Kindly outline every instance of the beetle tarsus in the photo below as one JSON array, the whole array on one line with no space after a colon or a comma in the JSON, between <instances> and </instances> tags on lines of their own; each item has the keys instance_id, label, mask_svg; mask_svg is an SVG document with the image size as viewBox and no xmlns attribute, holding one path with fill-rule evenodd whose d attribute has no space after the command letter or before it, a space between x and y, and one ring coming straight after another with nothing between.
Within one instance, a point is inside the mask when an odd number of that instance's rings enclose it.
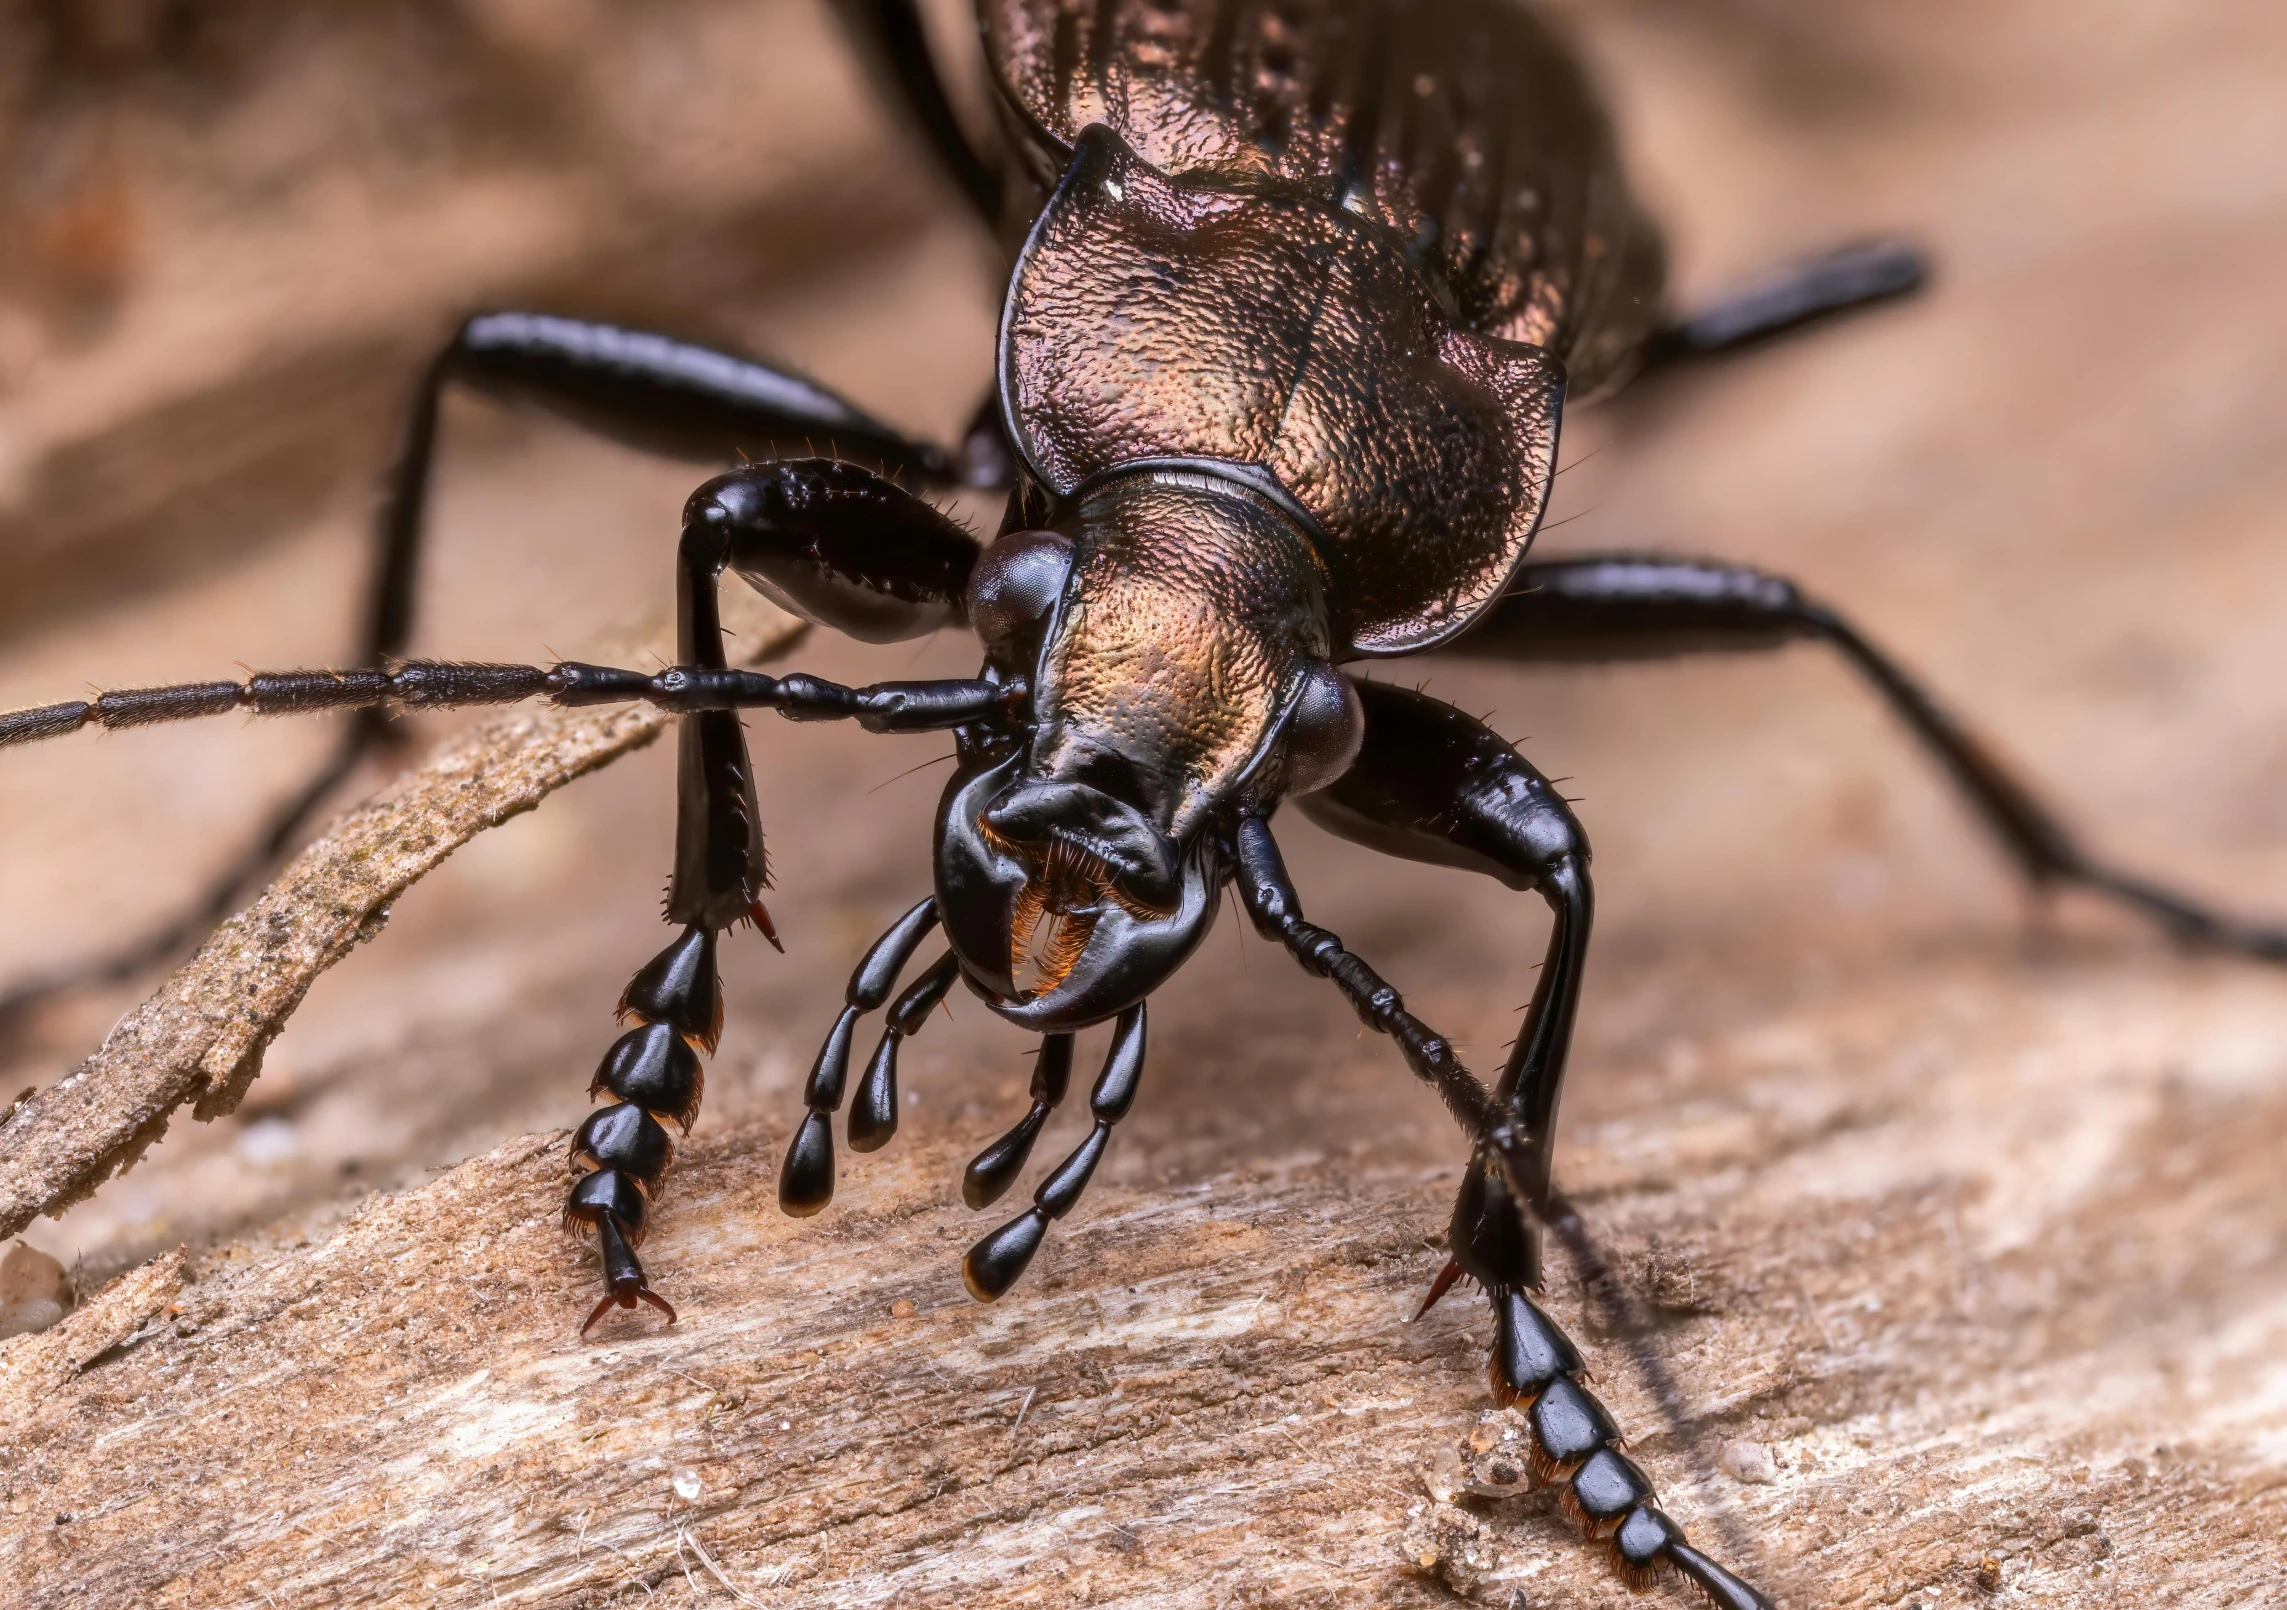
<instances>
[{"instance_id":1,"label":"beetle tarsus","mask_svg":"<svg viewBox=\"0 0 2287 1610\"><path fill-rule=\"evenodd\" d=\"M1695 1549L1678 1540L1668 1546L1666 1556L1685 1577L1719 1610L1776 1610L1771 1599Z\"/></svg>"},{"instance_id":2,"label":"beetle tarsus","mask_svg":"<svg viewBox=\"0 0 2287 1610\"><path fill-rule=\"evenodd\" d=\"M1496 1404L1522 1410L1531 1437L1530 1464L1537 1479L1556 1485L1558 1506L1584 1535L1605 1542L1616 1570L1632 1588L1647 1587L1663 1562L1673 1564L1723 1610L1772 1610L1769 1599L1686 1544L1683 1529L1659 1507L1650 1478L1624 1453L1616 1422L1585 1385L1587 1374L1580 1353L1548 1314L1520 1287L1503 1285L1487 1289L1497 1321L1488 1370Z\"/></svg>"},{"instance_id":3,"label":"beetle tarsus","mask_svg":"<svg viewBox=\"0 0 2287 1610\"><path fill-rule=\"evenodd\" d=\"M655 1308L664 1315L669 1326L677 1323L679 1315L671 1304L645 1284L639 1284L629 1290L608 1290L595 1305L579 1330L583 1339L596 1323L612 1308L634 1309L639 1301Z\"/></svg>"}]
</instances>

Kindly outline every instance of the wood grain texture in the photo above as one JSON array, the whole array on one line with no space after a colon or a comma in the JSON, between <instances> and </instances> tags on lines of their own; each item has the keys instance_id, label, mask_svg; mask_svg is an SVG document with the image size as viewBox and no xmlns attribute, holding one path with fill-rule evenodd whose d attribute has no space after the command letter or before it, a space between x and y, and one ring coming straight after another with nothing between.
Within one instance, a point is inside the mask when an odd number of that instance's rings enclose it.
<instances>
[{"instance_id":1,"label":"wood grain texture","mask_svg":"<svg viewBox=\"0 0 2287 1610\"><path fill-rule=\"evenodd\" d=\"M591 1257L557 1226L566 1165L561 1134L515 1140L408 1194L378 1197L315 1243L164 1260L123 1276L56 1330L0 1347L0 1559L20 1604L591 1604L1312 1605L1615 1605L1629 1600L1538 1496L1517 1491L1481 1388L1485 1314L1472 1299L1405 1321L1433 1271L1446 1178L1322 1161L1097 1191L1011 1298L987 1309L960 1293L957 1254L984 1224L954 1201L964 1139L942 1135L854 1165L826 1218L793 1222L773 1202L783 1122L708 1133L674 1174L648 1262L686 1317L672 1329L615 1315L584 1346L572 1332L592 1284ZM2287 1039L2287 1004L2265 974L2079 959L2033 975L1954 964L1917 969L1918 1011L1875 979L1786 1025L1711 1043L1691 1110L1597 1126L1567 1164L1608 1270L1592 1287L1559 1255L1553 1308L1591 1347L1602 1389L1687 1526L1798 1605L1986 1604L2080 1605L2261 1603L2278 1566L2287 1221L2269 1166L2287 1091L2249 1074L2244 1047Z\"/></svg>"}]
</instances>

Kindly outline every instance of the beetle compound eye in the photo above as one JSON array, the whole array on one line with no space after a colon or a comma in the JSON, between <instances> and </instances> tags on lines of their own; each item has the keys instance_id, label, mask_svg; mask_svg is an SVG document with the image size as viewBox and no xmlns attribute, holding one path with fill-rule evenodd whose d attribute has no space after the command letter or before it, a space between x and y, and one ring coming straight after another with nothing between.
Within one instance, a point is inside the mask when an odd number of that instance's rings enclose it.
<instances>
[{"instance_id":1,"label":"beetle compound eye","mask_svg":"<svg viewBox=\"0 0 2287 1610\"><path fill-rule=\"evenodd\" d=\"M1005 662L1004 668L1027 670L1043 623L1061 595L1072 564L1070 540L1050 531L1023 531L1000 539L982 555L970 575L967 594L968 618L997 664Z\"/></svg>"},{"instance_id":2,"label":"beetle compound eye","mask_svg":"<svg viewBox=\"0 0 2287 1610\"><path fill-rule=\"evenodd\" d=\"M1359 699L1350 681L1331 665L1314 665L1290 721L1287 740L1287 791L1294 794L1308 793L1327 786L1347 771L1359 752L1365 730Z\"/></svg>"}]
</instances>

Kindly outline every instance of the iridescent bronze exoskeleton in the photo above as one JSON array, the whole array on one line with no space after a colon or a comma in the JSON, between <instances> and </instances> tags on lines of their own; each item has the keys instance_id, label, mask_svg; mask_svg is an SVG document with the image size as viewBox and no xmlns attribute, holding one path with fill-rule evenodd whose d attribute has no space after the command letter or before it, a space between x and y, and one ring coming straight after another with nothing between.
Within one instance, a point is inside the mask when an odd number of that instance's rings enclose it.
<instances>
[{"instance_id":1,"label":"iridescent bronze exoskeleton","mask_svg":"<svg viewBox=\"0 0 2287 1610\"><path fill-rule=\"evenodd\" d=\"M680 713L680 820L667 915L683 932L633 979L591 1092L609 1097L577 1132L567 1221L598 1236L608 1308L655 1305L636 1251L721 1026L716 936L745 920L772 934L741 708L955 735L958 759L935 825L936 886L862 960L810 1076L779 1186L787 1212L816 1213L834 1191L833 1117L849 1099L848 1144L872 1151L897 1129L897 1049L957 983L1042 1041L1028 1114L969 1165L963 1194L980 1209L1009 1190L1070 1077L1074 1031L1114 1021L1088 1137L964 1263L975 1296L999 1297L1078 1198L1139 1089L1148 998L1195 950L1231 884L1259 930L1340 989L1448 1104L1471 1142L1436 1296L1467 1274L1493 1304L1492 1395L1528 1409L1536 1468L1635 1584L1671 1564L1729 1610L1769 1601L1689 1546L1584 1383L1581 1357L1535 1301L1557 1103L1592 918L1588 843L1565 801L1505 740L1455 709L1343 668L1439 648L1522 661L1631 658L1824 639L1867 674L2037 882L2075 881L2130 902L2193 940L2287 958L2287 935L2238 925L2095 862L1888 659L1787 582L1722 564L1619 555L1530 564L1566 398L1914 288L1922 270L1909 249L1854 247L1786 272L1692 319L1666 317L1659 240L1627 196L1606 122L1576 67L1531 15L1505 0L979 0L1000 131L992 161L971 148L934 73L911 0L846 0L856 36L955 179L1014 249L994 390L957 451L906 439L806 380L754 360L618 327L512 311L471 318L434 362L417 396L386 509L364 669L130 691L0 716L0 743L238 709L363 711L330 771L274 826L281 842L402 704L648 699ZM402 662L440 390L450 380L545 405L638 446L741 466L688 501L677 562L681 665L664 672ZM1481 1082L1366 964L1304 918L1269 827L1288 799L1333 832L1398 856L1484 871L1547 902L1554 922L1524 1025L1498 1078ZM984 651L974 680L858 687L727 669L715 601L727 569L813 622L881 643L966 624ZM1007 489L1001 532L986 545L899 483ZM858 1020L886 1007L886 1033L850 1091ZM941 926L950 949L891 999L913 954ZM836 458L790 456L808 440L838 443Z\"/></svg>"}]
</instances>

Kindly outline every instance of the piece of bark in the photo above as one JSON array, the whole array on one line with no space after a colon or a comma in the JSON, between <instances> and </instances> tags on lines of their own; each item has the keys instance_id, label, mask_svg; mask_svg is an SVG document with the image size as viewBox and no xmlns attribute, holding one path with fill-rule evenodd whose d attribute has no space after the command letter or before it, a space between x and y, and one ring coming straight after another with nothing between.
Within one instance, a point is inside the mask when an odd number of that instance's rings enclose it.
<instances>
[{"instance_id":1,"label":"piece of bark","mask_svg":"<svg viewBox=\"0 0 2287 1610\"><path fill-rule=\"evenodd\" d=\"M0 1239L16 1234L41 1213L56 1215L135 1162L165 1131L172 1113L189 1101L202 1121L233 1112L260 1071L262 1056L316 978L386 924L391 902L473 836L535 807L548 793L656 739L670 718L649 705L568 709L536 704L493 717L450 740L306 848L251 905L225 922L147 1001L120 1021L94 1055L57 1083L15 1106L0 1126ZM744 663L754 663L794 642L804 628L793 618L738 588L725 590L726 620ZM638 664L659 657L664 645L654 643L616 656Z\"/></svg>"}]
</instances>

